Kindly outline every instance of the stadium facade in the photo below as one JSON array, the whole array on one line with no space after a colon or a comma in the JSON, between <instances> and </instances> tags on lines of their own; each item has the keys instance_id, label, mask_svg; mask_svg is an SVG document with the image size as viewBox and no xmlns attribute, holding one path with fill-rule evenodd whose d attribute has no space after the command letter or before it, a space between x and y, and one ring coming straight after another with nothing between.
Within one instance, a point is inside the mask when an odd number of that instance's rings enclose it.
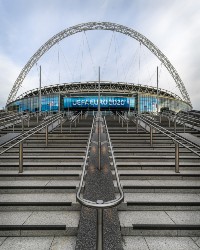
<instances>
[{"instance_id":1,"label":"stadium facade","mask_svg":"<svg viewBox=\"0 0 200 250\"><path fill-rule=\"evenodd\" d=\"M60 111L87 110L97 110L98 106L98 92L99 90L97 81L91 81L87 82L75 82L52 85L41 88L41 93L39 88L28 91L17 98L14 101L7 104L7 111L25 112L23 111L35 112L40 111L40 106L42 112L47 111L52 111L56 112ZM189 102L188 103L175 94L166 90L156 88L151 86L134 84L133 83L117 82L101 81L100 86L100 102L101 110L114 110L135 111L139 113L152 112L156 112L158 104L158 112L161 108L166 107L173 111L177 112L181 110L188 111L192 108Z\"/></svg>"}]
</instances>

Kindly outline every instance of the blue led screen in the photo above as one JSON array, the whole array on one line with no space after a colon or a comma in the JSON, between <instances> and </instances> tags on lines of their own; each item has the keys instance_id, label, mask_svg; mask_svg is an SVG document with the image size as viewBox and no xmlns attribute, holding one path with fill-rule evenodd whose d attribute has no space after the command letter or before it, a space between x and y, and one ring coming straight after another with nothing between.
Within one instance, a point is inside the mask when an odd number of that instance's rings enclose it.
<instances>
[{"instance_id":1,"label":"blue led screen","mask_svg":"<svg viewBox=\"0 0 200 250\"><path fill-rule=\"evenodd\" d=\"M98 96L86 96L82 97L64 97L64 108L85 108L90 107L97 108L98 106ZM105 96L101 96L100 99L100 107L104 108L108 107L113 108L129 108L129 104L131 109L135 107L135 98L133 97L129 98L123 97L115 97Z\"/></svg>"}]
</instances>

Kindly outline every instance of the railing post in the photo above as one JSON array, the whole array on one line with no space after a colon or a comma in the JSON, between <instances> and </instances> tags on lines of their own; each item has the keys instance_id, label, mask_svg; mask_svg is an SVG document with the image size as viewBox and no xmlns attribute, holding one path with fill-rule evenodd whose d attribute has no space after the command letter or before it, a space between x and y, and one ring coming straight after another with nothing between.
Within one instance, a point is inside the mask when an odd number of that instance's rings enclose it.
<instances>
[{"instance_id":1,"label":"railing post","mask_svg":"<svg viewBox=\"0 0 200 250\"><path fill-rule=\"evenodd\" d=\"M138 133L138 118L136 118L136 133Z\"/></svg>"},{"instance_id":2,"label":"railing post","mask_svg":"<svg viewBox=\"0 0 200 250\"><path fill-rule=\"evenodd\" d=\"M122 128L123 126L123 118L122 120Z\"/></svg>"},{"instance_id":3,"label":"railing post","mask_svg":"<svg viewBox=\"0 0 200 250\"><path fill-rule=\"evenodd\" d=\"M127 122L127 134L128 132L128 120Z\"/></svg>"},{"instance_id":4,"label":"railing post","mask_svg":"<svg viewBox=\"0 0 200 250\"><path fill-rule=\"evenodd\" d=\"M150 144L152 147L153 143L153 129L151 125L150 130Z\"/></svg>"},{"instance_id":5,"label":"railing post","mask_svg":"<svg viewBox=\"0 0 200 250\"><path fill-rule=\"evenodd\" d=\"M75 121L75 128L76 126L76 119Z\"/></svg>"},{"instance_id":6,"label":"railing post","mask_svg":"<svg viewBox=\"0 0 200 250\"><path fill-rule=\"evenodd\" d=\"M20 142L19 145L19 173L23 173L23 142Z\"/></svg>"},{"instance_id":7,"label":"railing post","mask_svg":"<svg viewBox=\"0 0 200 250\"><path fill-rule=\"evenodd\" d=\"M70 122L70 134L71 132L71 120Z\"/></svg>"},{"instance_id":8,"label":"railing post","mask_svg":"<svg viewBox=\"0 0 200 250\"><path fill-rule=\"evenodd\" d=\"M176 119L175 117L174 124L174 131L176 134Z\"/></svg>"},{"instance_id":9,"label":"railing post","mask_svg":"<svg viewBox=\"0 0 200 250\"><path fill-rule=\"evenodd\" d=\"M177 143L175 143L175 172L178 173L179 173L179 144Z\"/></svg>"},{"instance_id":10,"label":"railing post","mask_svg":"<svg viewBox=\"0 0 200 250\"><path fill-rule=\"evenodd\" d=\"M82 118L82 109L81 111L81 120Z\"/></svg>"},{"instance_id":11,"label":"railing post","mask_svg":"<svg viewBox=\"0 0 200 250\"><path fill-rule=\"evenodd\" d=\"M184 124L184 134L185 132L185 122Z\"/></svg>"},{"instance_id":12,"label":"railing post","mask_svg":"<svg viewBox=\"0 0 200 250\"><path fill-rule=\"evenodd\" d=\"M170 118L168 118L169 120L169 128L170 126Z\"/></svg>"},{"instance_id":13,"label":"railing post","mask_svg":"<svg viewBox=\"0 0 200 250\"><path fill-rule=\"evenodd\" d=\"M62 134L62 118L61 116L60 121L61 132Z\"/></svg>"},{"instance_id":14,"label":"railing post","mask_svg":"<svg viewBox=\"0 0 200 250\"><path fill-rule=\"evenodd\" d=\"M98 250L103 250L103 210L102 208L98 208L97 211L97 233L96 248ZM97 200L97 204L103 204L103 200Z\"/></svg>"},{"instance_id":15,"label":"railing post","mask_svg":"<svg viewBox=\"0 0 200 250\"><path fill-rule=\"evenodd\" d=\"M162 123L162 116L160 114L160 123Z\"/></svg>"},{"instance_id":16,"label":"railing post","mask_svg":"<svg viewBox=\"0 0 200 250\"><path fill-rule=\"evenodd\" d=\"M24 120L22 116L22 133L24 133Z\"/></svg>"},{"instance_id":17,"label":"railing post","mask_svg":"<svg viewBox=\"0 0 200 250\"><path fill-rule=\"evenodd\" d=\"M48 126L46 126L46 132L45 130L46 134L45 132L46 136L46 146L48 146Z\"/></svg>"},{"instance_id":18,"label":"railing post","mask_svg":"<svg viewBox=\"0 0 200 250\"><path fill-rule=\"evenodd\" d=\"M30 117L28 117L28 129L30 125Z\"/></svg>"},{"instance_id":19,"label":"railing post","mask_svg":"<svg viewBox=\"0 0 200 250\"><path fill-rule=\"evenodd\" d=\"M98 119L98 168L100 172L101 168L101 133L100 128L101 130L100 125L100 116Z\"/></svg>"}]
</instances>

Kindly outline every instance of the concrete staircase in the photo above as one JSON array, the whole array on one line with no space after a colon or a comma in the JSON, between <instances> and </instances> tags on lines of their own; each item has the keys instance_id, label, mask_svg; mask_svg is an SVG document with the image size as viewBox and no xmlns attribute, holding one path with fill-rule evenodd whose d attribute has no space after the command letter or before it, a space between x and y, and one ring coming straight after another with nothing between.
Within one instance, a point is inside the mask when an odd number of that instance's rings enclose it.
<instances>
[{"instance_id":1,"label":"concrete staircase","mask_svg":"<svg viewBox=\"0 0 200 250\"><path fill-rule=\"evenodd\" d=\"M71 134L69 128L69 121L64 121L62 134L59 126L49 133L48 147L45 143L45 132L39 133L27 140L24 144L24 170L23 174L18 174L19 159L19 152L18 147L12 149L0 157L0 250L5 249L17 250L26 249L50 250L63 249L71 250L75 249L80 217L81 206L76 202L76 192L78 187L88 139L93 117L88 115L87 119L80 120L76 127L72 126ZM174 144L171 140L160 134L153 134L153 147L150 146L150 135L140 126L137 134L134 122L130 122L128 134L126 130L126 126L122 127L117 120L107 115L106 119L113 146L121 182L125 195L125 201L117 207L123 239L123 249L128 250L163 250L176 249L181 250L200 249L200 159L180 146L180 173L175 173ZM30 121L30 127L25 123L25 131L37 125L36 117L32 117ZM167 119L162 119L162 125L173 131L173 122L169 125ZM12 127L0 130L0 137L13 131ZM199 137L198 132L188 128L187 132ZM21 132L21 123L15 126L15 132ZM183 126L177 124L177 132L183 132ZM43 120L39 118L39 123ZM118 195L116 188L116 196Z\"/></svg>"},{"instance_id":2,"label":"concrete staircase","mask_svg":"<svg viewBox=\"0 0 200 250\"><path fill-rule=\"evenodd\" d=\"M121 231L124 241L124 249L200 249L200 159L185 149L180 147L180 173L175 173L175 152L174 143L162 134L153 134L153 147L150 146L150 134L145 132L141 126L137 134L134 122L130 122L129 127L129 133L127 133L126 128L121 126L117 119L107 118L107 122L109 131L114 148L114 152L122 186L125 193L125 201L118 208L121 227ZM168 121L163 119L162 125L168 127ZM183 127L177 125L177 131L182 132ZM173 132L173 123L171 123L170 128ZM187 132L194 132L190 130L187 129Z\"/></svg>"},{"instance_id":3,"label":"concrete staircase","mask_svg":"<svg viewBox=\"0 0 200 250\"><path fill-rule=\"evenodd\" d=\"M76 201L76 193L78 185L80 181L81 168L85 157L85 152L92 121L92 117L80 120L76 127L72 123L72 129L70 134L69 127L69 121L64 122L62 134L59 127L55 128L48 136L48 146L45 145L45 133L39 133L27 139L24 145L24 173L18 174L19 162L19 151L18 147L14 148L0 156L0 249L75 249L76 238L80 215L80 206ZM37 125L36 118L33 117L30 122L30 127L25 126L25 131ZM12 131L12 127L1 130L1 136ZM15 132L21 132L21 124L15 126ZM40 118L39 122L43 121Z\"/></svg>"}]
</instances>

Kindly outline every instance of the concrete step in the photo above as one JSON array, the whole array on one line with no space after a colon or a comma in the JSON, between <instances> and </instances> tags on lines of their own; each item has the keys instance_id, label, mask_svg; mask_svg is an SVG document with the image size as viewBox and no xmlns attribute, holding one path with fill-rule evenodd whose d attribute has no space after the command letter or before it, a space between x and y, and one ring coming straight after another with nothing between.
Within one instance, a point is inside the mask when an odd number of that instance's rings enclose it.
<instances>
[{"instance_id":1,"label":"concrete step","mask_svg":"<svg viewBox=\"0 0 200 250\"><path fill-rule=\"evenodd\" d=\"M74 170L81 169L83 162L82 161L70 162L64 162L66 161L60 162L50 162L46 161L41 163L42 162L27 162L29 161L25 162L24 161L23 166L25 171L30 170ZM4 163L0 162L0 170L3 171L18 170L19 168L19 162L15 161L17 162L6 162Z\"/></svg>"},{"instance_id":2,"label":"concrete step","mask_svg":"<svg viewBox=\"0 0 200 250\"><path fill-rule=\"evenodd\" d=\"M172 171L168 172L163 170L162 172L160 171L161 172L143 170L139 172L140 171L135 171L127 170L127 172L122 170L119 171L123 171L119 174L121 180L152 180L150 179L159 180L166 180L164 179L177 180L198 179L199 181L200 177L200 173L196 171L191 171L188 173L184 173L184 171L181 171L181 173L172 173ZM142 172L147 172L145 173L140 173ZM148 173L151 172L153 173ZM193 172L195 173L190 173ZM136 172L138 173L135 173ZM163 172L165 173L162 173Z\"/></svg>"},{"instance_id":3,"label":"concrete step","mask_svg":"<svg viewBox=\"0 0 200 250\"><path fill-rule=\"evenodd\" d=\"M76 236L68 236L64 235L66 236L45 236L31 237L27 236L23 237L23 236L19 237L15 236L16 237L0 237L0 241L1 249L4 250L8 250L6 249L13 250L31 250L33 249L42 250L46 249L51 250L59 249L62 250L66 249L69 250L73 250L75 249L76 241ZM45 234L45 231L40 231L42 236L42 233Z\"/></svg>"},{"instance_id":4,"label":"concrete step","mask_svg":"<svg viewBox=\"0 0 200 250\"><path fill-rule=\"evenodd\" d=\"M200 198L199 193L195 194L187 193L154 193L144 193L140 192L142 193L125 193L125 198L124 203L118 206L118 210L123 210L127 211L132 210L138 211L165 210L170 210L174 211L183 210L190 210L199 211L200 209Z\"/></svg>"},{"instance_id":5,"label":"concrete step","mask_svg":"<svg viewBox=\"0 0 200 250\"><path fill-rule=\"evenodd\" d=\"M170 158L175 157L175 150L167 151L163 151L159 150L159 151L154 150L149 150L133 151L132 152L130 151L127 152L117 151L115 149L114 154L116 158L118 158L122 157L123 158L131 158L131 156L135 157L139 156L143 156L145 157L150 156L151 159L152 155L154 157L163 156L167 157L169 156ZM183 151L184 152L179 152L179 156L181 157L179 158L188 156L193 157L193 153L188 151L187 152ZM194 157L194 158L198 158L196 157Z\"/></svg>"},{"instance_id":6,"label":"concrete step","mask_svg":"<svg viewBox=\"0 0 200 250\"><path fill-rule=\"evenodd\" d=\"M121 231L123 235L147 236L200 236L200 211L120 211L119 214L120 223L121 227Z\"/></svg>"},{"instance_id":7,"label":"concrete step","mask_svg":"<svg viewBox=\"0 0 200 250\"><path fill-rule=\"evenodd\" d=\"M1 180L0 183L0 193L27 193L40 192L38 193L45 192L54 192L52 193L59 192L70 192L68 193L76 192L77 189L79 184L79 180L68 180L58 179L54 180L50 178L49 179L33 180Z\"/></svg>"},{"instance_id":8,"label":"concrete step","mask_svg":"<svg viewBox=\"0 0 200 250\"><path fill-rule=\"evenodd\" d=\"M140 162L140 161L144 162L145 160L149 162L154 161L155 163L156 159L158 161L170 162L173 159L175 159L175 154L173 155L163 155L159 154L155 155L156 154L146 155L144 152L143 155L117 155L116 154L115 159L118 165L118 161L122 161L123 160L127 162L135 161ZM196 162L200 164L200 159L198 156L190 155L185 156L185 154L179 156L179 161L188 162L193 161L191 162Z\"/></svg>"},{"instance_id":9,"label":"concrete step","mask_svg":"<svg viewBox=\"0 0 200 250\"><path fill-rule=\"evenodd\" d=\"M118 208L119 211L162 211L168 210L169 211L200 211L200 202L158 202L149 202L151 201L145 202L144 201L136 202L131 201L129 202L120 204Z\"/></svg>"},{"instance_id":10,"label":"concrete step","mask_svg":"<svg viewBox=\"0 0 200 250\"><path fill-rule=\"evenodd\" d=\"M123 246L124 250L139 250L137 249L146 250L175 250L173 249L180 250L187 250L191 249L195 250L199 250L200 246L200 242L199 237L175 237L151 236L144 237L142 236L123 236Z\"/></svg>"},{"instance_id":11,"label":"concrete step","mask_svg":"<svg viewBox=\"0 0 200 250\"><path fill-rule=\"evenodd\" d=\"M30 174L22 173L24 174L14 173L15 174L6 173L4 174L0 173L0 180L37 180L41 179L43 180L47 180L51 179L52 180L79 180L80 178L80 174L76 174L72 173L68 174L69 173L63 174L58 174L60 173L54 174L48 174L44 173L40 174L38 173Z\"/></svg>"},{"instance_id":12,"label":"concrete step","mask_svg":"<svg viewBox=\"0 0 200 250\"><path fill-rule=\"evenodd\" d=\"M0 212L0 235L3 236L57 236L57 235L61 236L65 235L76 236L77 234L78 226L80 215L79 211L19 211L15 212L11 211L7 212Z\"/></svg>"},{"instance_id":13,"label":"concrete step","mask_svg":"<svg viewBox=\"0 0 200 250\"><path fill-rule=\"evenodd\" d=\"M124 162L117 161L117 163L116 164L119 170L174 170L175 172L175 161L169 161L165 162L157 161L144 161L140 160L142 161L129 162L123 161ZM187 170L196 171L200 170L200 163L196 161L197 162L190 162L192 161L184 162L186 161L181 161L179 162L180 172L182 172L182 170Z\"/></svg>"},{"instance_id":14,"label":"concrete step","mask_svg":"<svg viewBox=\"0 0 200 250\"><path fill-rule=\"evenodd\" d=\"M80 155L73 156L59 155L55 154L57 155L44 155L36 156L38 155L33 156L29 155L24 155L23 157L23 161L24 163L32 161L36 162L34 163L40 162L41 164L44 162L50 162L48 161L55 162L74 162L78 162L82 163L85 157L83 156L78 156ZM11 162L19 162L19 155L13 155L11 156L0 156L0 158L1 164Z\"/></svg>"},{"instance_id":15,"label":"concrete step","mask_svg":"<svg viewBox=\"0 0 200 250\"><path fill-rule=\"evenodd\" d=\"M81 207L82 206L78 203L66 202L0 202L0 211L42 211L80 211Z\"/></svg>"},{"instance_id":16,"label":"concrete step","mask_svg":"<svg viewBox=\"0 0 200 250\"><path fill-rule=\"evenodd\" d=\"M200 191L200 184L198 180L170 180L172 179L166 180L156 180L150 179L152 180L121 180L121 184L123 188L124 192L143 193L147 192L152 193L199 193Z\"/></svg>"},{"instance_id":17,"label":"concrete step","mask_svg":"<svg viewBox=\"0 0 200 250\"><path fill-rule=\"evenodd\" d=\"M80 147L80 148L73 149L64 147L62 148L48 148L50 147L42 148L29 148L25 147L23 151L24 155L26 153L34 154L47 153L55 154L60 153L71 154L69 153L76 154L78 153L83 154L81 153L85 154L86 150L85 149ZM4 154L12 154L17 153L19 152L18 148L15 148L11 149L7 152Z\"/></svg>"}]
</instances>

